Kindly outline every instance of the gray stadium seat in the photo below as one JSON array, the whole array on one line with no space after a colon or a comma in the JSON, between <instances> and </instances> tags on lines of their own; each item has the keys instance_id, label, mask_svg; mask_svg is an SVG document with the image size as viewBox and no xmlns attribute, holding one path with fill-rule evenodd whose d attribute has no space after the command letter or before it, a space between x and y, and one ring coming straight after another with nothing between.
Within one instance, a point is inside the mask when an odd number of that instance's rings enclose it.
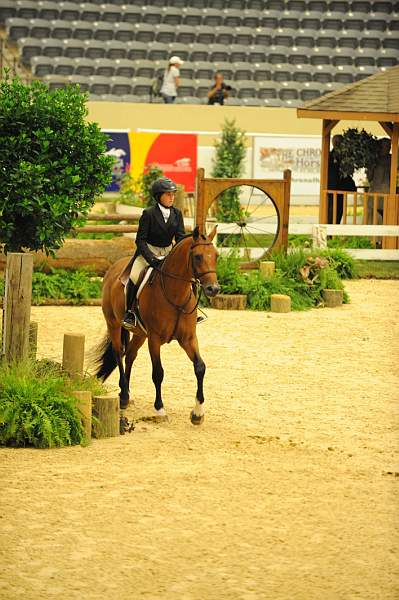
<instances>
[{"instance_id":1,"label":"gray stadium seat","mask_svg":"<svg viewBox=\"0 0 399 600\"><path fill-rule=\"evenodd\" d=\"M258 98L265 100L268 99L277 99L278 95L279 85L274 82L272 84L268 85L263 85L258 91Z\"/></svg>"},{"instance_id":2,"label":"gray stadium seat","mask_svg":"<svg viewBox=\"0 0 399 600\"><path fill-rule=\"evenodd\" d=\"M106 42L114 39L115 32L117 31L117 27L119 23L112 25L111 23L103 22L97 22L92 24L92 36L88 36L98 41Z\"/></svg>"},{"instance_id":3,"label":"gray stadium seat","mask_svg":"<svg viewBox=\"0 0 399 600\"><path fill-rule=\"evenodd\" d=\"M61 2L59 5L59 18L62 20L75 21L80 19L80 8L79 4L72 2Z\"/></svg>"},{"instance_id":4,"label":"gray stadium seat","mask_svg":"<svg viewBox=\"0 0 399 600\"><path fill-rule=\"evenodd\" d=\"M88 77L96 73L96 65L95 61L84 57L80 57L73 59L74 63L74 74L83 76ZM101 59L99 60L103 61L106 59Z\"/></svg>"},{"instance_id":5,"label":"gray stadium seat","mask_svg":"<svg viewBox=\"0 0 399 600\"><path fill-rule=\"evenodd\" d=\"M223 16L220 10L210 8L206 8L203 12L202 25L205 26L214 28L223 25Z\"/></svg>"},{"instance_id":6,"label":"gray stadium seat","mask_svg":"<svg viewBox=\"0 0 399 600\"><path fill-rule=\"evenodd\" d=\"M148 47L147 58L152 61L167 61L171 54L169 44L155 42ZM183 59L183 56L178 55Z\"/></svg>"},{"instance_id":7,"label":"gray stadium seat","mask_svg":"<svg viewBox=\"0 0 399 600\"><path fill-rule=\"evenodd\" d=\"M99 76L94 75L88 78L87 80L89 87L90 92L97 95L105 94L109 94L111 91L111 78Z\"/></svg>"},{"instance_id":8,"label":"gray stadium seat","mask_svg":"<svg viewBox=\"0 0 399 600\"><path fill-rule=\"evenodd\" d=\"M80 91L84 93L89 91L89 84L90 78L88 78L78 75L72 75L68 77L68 82L73 85L79 85L80 89Z\"/></svg>"},{"instance_id":9,"label":"gray stadium seat","mask_svg":"<svg viewBox=\"0 0 399 600\"><path fill-rule=\"evenodd\" d=\"M126 6L121 13L122 21L125 22L135 24L141 22L142 18L142 12L140 8L136 6Z\"/></svg>"},{"instance_id":10,"label":"gray stadium seat","mask_svg":"<svg viewBox=\"0 0 399 600\"><path fill-rule=\"evenodd\" d=\"M196 79L195 81L196 97L201 98L206 98L209 90L210 90L211 86L211 82L207 79Z\"/></svg>"},{"instance_id":11,"label":"gray stadium seat","mask_svg":"<svg viewBox=\"0 0 399 600\"><path fill-rule=\"evenodd\" d=\"M30 63L31 58L35 56L41 55L43 46L47 40L38 40L35 38L25 37L27 38L18 38L18 47L20 54L21 60L25 65Z\"/></svg>"},{"instance_id":12,"label":"gray stadium seat","mask_svg":"<svg viewBox=\"0 0 399 600\"><path fill-rule=\"evenodd\" d=\"M30 58L30 62L32 73L35 77L43 77L49 74L52 74L54 69L54 64L53 60L47 57L39 56L34 56Z\"/></svg>"},{"instance_id":13,"label":"gray stadium seat","mask_svg":"<svg viewBox=\"0 0 399 600\"><path fill-rule=\"evenodd\" d=\"M384 19L377 19L372 16L370 16L368 20L366 22L366 31L372 31L385 32L387 28L387 21ZM392 24L392 21L389 26L390 28Z\"/></svg>"},{"instance_id":14,"label":"gray stadium seat","mask_svg":"<svg viewBox=\"0 0 399 600\"><path fill-rule=\"evenodd\" d=\"M156 25L162 23L162 11L159 7L149 6L143 6L142 11L142 22L152 25Z\"/></svg>"},{"instance_id":15,"label":"gray stadium seat","mask_svg":"<svg viewBox=\"0 0 399 600\"><path fill-rule=\"evenodd\" d=\"M238 62L233 65L234 70L233 72L233 76L236 81L243 80L252 80L254 71L252 64L247 62Z\"/></svg>"},{"instance_id":16,"label":"gray stadium seat","mask_svg":"<svg viewBox=\"0 0 399 600\"><path fill-rule=\"evenodd\" d=\"M58 40L49 38L41 41L42 45L42 55L50 57L62 56L64 53L65 42Z\"/></svg>"},{"instance_id":17,"label":"gray stadium seat","mask_svg":"<svg viewBox=\"0 0 399 600\"><path fill-rule=\"evenodd\" d=\"M98 76L107 77L112 77L115 75L116 65L118 60L125 60L123 59L117 59L115 60L107 58L98 58L91 62L94 64L94 74Z\"/></svg>"},{"instance_id":18,"label":"gray stadium seat","mask_svg":"<svg viewBox=\"0 0 399 600\"><path fill-rule=\"evenodd\" d=\"M133 24L129 23L120 22L114 24L114 32L113 39L125 43L127 43L135 39L138 39L137 30Z\"/></svg>"},{"instance_id":19,"label":"gray stadium seat","mask_svg":"<svg viewBox=\"0 0 399 600\"><path fill-rule=\"evenodd\" d=\"M308 2L307 3L307 8L309 12L313 13L315 12L326 13L328 9L328 2L324 0L312 0Z\"/></svg>"},{"instance_id":20,"label":"gray stadium seat","mask_svg":"<svg viewBox=\"0 0 399 600\"><path fill-rule=\"evenodd\" d=\"M219 44L229 45L233 43L234 39L234 32L231 28L223 26L224 27L218 27L215 31L216 36L215 38L215 42Z\"/></svg>"},{"instance_id":21,"label":"gray stadium seat","mask_svg":"<svg viewBox=\"0 0 399 600\"><path fill-rule=\"evenodd\" d=\"M196 27L202 24L202 20L203 12L202 10L190 7L188 7L183 9L182 16L183 16L182 20L182 24L187 26Z\"/></svg>"},{"instance_id":22,"label":"gray stadium seat","mask_svg":"<svg viewBox=\"0 0 399 600\"><path fill-rule=\"evenodd\" d=\"M391 14L393 9L392 2L380 1L376 1L378 2L373 2L372 8L372 12L375 13L381 12L382 13Z\"/></svg>"},{"instance_id":23,"label":"gray stadium seat","mask_svg":"<svg viewBox=\"0 0 399 600\"><path fill-rule=\"evenodd\" d=\"M156 64L150 60L141 60L131 61L127 59L122 60L118 60L115 75L118 76L128 77L132 78L133 76L138 77L144 77L152 79L155 75Z\"/></svg>"},{"instance_id":24,"label":"gray stadium seat","mask_svg":"<svg viewBox=\"0 0 399 600\"><path fill-rule=\"evenodd\" d=\"M62 42L61 40L57 40L63 47L63 55L70 58L75 58L84 57L86 52L86 44L83 40L67 39Z\"/></svg>"},{"instance_id":25,"label":"gray stadium seat","mask_svg":"<svg viewBox=\"0 0 399 600\"><path fill-rule=\"evenodd\" d=\"M300 99L304 102L316 99L320 97L320 91L315 89L311 89L305 88L300 91Z\"/></svg>"},{"instance_id":26,"label":"gray stadium seat","mask_svg":"<svg viewBox=\"0 0 399 600\"><path fill-rule=\"evenodd\" d=\"M351 6L351 12L354 13L362 13L366 14L370 13L372 4L366 0L361 0L357 1L352 1Z\"/></svg>"},{"instance_id":27,"label":"gray stadium seat","mask_svg":"<svg viewBox=\"0 0 399 600\"><path fill-rule=\"evenodd\" d=\"M355 67L375 67L376 63L376 58L368 53L367 57L366 55L360 56L355 57L354 63Z\"/></svg>"},{"instance_id":28,"label":"gray stadium seat","mask_svg":"<svg viewBox=\"0 0 399 600\"><path fill-rule=\"evenodd\" d=\"M337 0L339 1L330 1L328 7L330 13L335 14L333 13L338 13L347 14L350 10L350 2Z\"/></svg>"},{"instance_id":29,"label":"gray stadium seat","mask_svg":"<svg viewBox=\"0 0 399 600\"><path fill-rule=\"evenodd\" d=\"M76 65L75 60L64 56L56 57L53 59L54 63L54 68L53 72L55 74L67 77L68 76L74 74Z\"/></svg>"},{"instance_id":30,"label":"gray stadium seat","mask_svg":"<svg viewBox=\"0 0 399 600\"><path fill-rule=\"evenodd\" d=\"M127 77L119 76L115 76L111 78L111 93L115 95L120 96L132 93L133 88L132 85L132 79Z\"/></svg>"},{"instance_id":31,"label":"gray stadium seat","mask_svg":"<svg viewBox=\"0 0 399 600\"><path fill-rule=\"evenodd\" d=\"M376 64L379 68L384 67L389 67L396 66L399 62L399 52L395 49L386 49L378 56Z\"/></svg>"},{"instance_id":32,"label":"gray stadium seat","mask_svg":"<svg viewBox=\"0 0 399 600\"><path fill-rule=\"evenodd\" d=\"M331 58L330 55L324 52L323 53L315 54L314 55L310 57L310 64L314 66L330 65Z\"/></svg>"},{"instance_id":33,"label":"gray stadium seat","mask_svg":"<svg viewBox=\"0 0 399 600\"><path fill-rule=\"evenodd\" d=\"M286 9L289 11L304 12L307 10L307 6L306 1L302 0L289 0L286 4Z\"/></svg>"},{"instance_id":34,"label":"gray stadium seat","mask_svg":"<svg viewBox=\"0 0 399 600\"><path fill-rule=\"evenodd\" d=\"M312 76L311 72L303 70L296 70L292 75L292 80L298 83L304 83L312 81Z\"/></svg>"},{"instance_id":35,"label":"gray stadium seat","mask_svg":"<svg viewBox=\"0 0 399 600\"><path fill-rule=\"evenodd\" d=\"M289 15L291 16L285 17L285 16L279 19L279 28L283 30L288 29L292 29L293 31L297 31L300 27L300 19L302 16L302 14L296 17Z\"/></svg>"},{"instance_id":36,"label":"gray stadium seat","mask_svg":"<svg viewBox=\"0 0 399 600\"><path fill-rule=\"evenodd\" d=\"M99 30L103 25L107 24L93 23L86 21L74 21L72 23L73 27L73 31L72 35L73 39L88 40L94 37L94 35L97 35ZM104 38L94 38L97 39L102 39L104 42Z\"/></svg>"},{"instance_id":37,"label":"gray stadium seat","mask_svg":"<svg viewBox=\"0 0 399 600\"><path fill-rule=\"evenodd\" d=\"M348 66L353 65L353 57L348 54L344 55L343 54L332 57L331 62L331 64L337 67L340 66Z\"/></svg>"},{"instance_id":38,"label":"gray stadium seat","mask_svg":"<svg viewBox=\"0 0 399 600\"><path fill-rule=\"evenodd\" d=\"M17 12L17 16L20 18L30 19L34 19L39 17L39 8L38 3L31 0L17 0L16 3Z\"/></svg>"},{"instance_id":39,"label":"gray stadium seat","mask_svg":"<svg viewBox=\"0 0 399 600\"><path fill-rule=\"evenodd\" d=\"M195 44L191 48L189 55L191 62L203 61L207 61L209 56L211 55L211 51L209 47L205 45ZM229 53L227 48L225 54L226 58L219 59L224 61L228 61L228 55Z\"/></svg>"},{"instance_id":40,"label":"gray stadium seat","mask_svg":"<svg viewBox=\"0 0 399 600\"><path fill-rule=\"evenodd\" d=\"M345 36L347 35L344 36L339 38L338 41L338 47L340 48L352 50L357 49L359 45L359 40L357 37ZM380 40L377 40L378 44L380 44Z\"/></svg>"},{"instance_id":41,"label":"gray stadium seat","mask_svg":"<svg viewBox=\"0 0 399 600\"><path fill-rule=\"evenodd\" d=\"M190 26L184 25L182 25L176 28L176 35L175 40L180 43L187 44L191 44L195 42L195 37L196 37L194 29Z\"/></svg>"},{"instance_id":42,"label":"gray stadium seat","mask_svg":"<svg viewBox=\"0 0 399 600\"><path fill-rule=\"evenodd\" d=\"M321 48L325 49L326 48L333 49L336 47L338 39L340 39L335 36L328 35L324 35L322 36L318 36L316 40L316 47L317 49Z\"/></svg>"},{"instance_id":43,"label":"gray stadium seat","mask_svg":"<svg viewBox=\"0 0 399 600\"><path fill-rule=\"evenodd\" d=\"M291 87L285 87L279 90L279 98L282 102L293 105L292 104L296 105L296 104L300 99L300 95L298 89Z\"/></svg>"},{"instance_id":44,"label":"gray stadium seat","mask_svg":"<svg viewBox=\"0 0 399 600\"><path fill-rule=\"evenodd\" d=\"M213 64L212 63L204 62L199 62L196 64L195 71L195 78L198 79L208 79L211 81L213 77L215 72L215 68ZM186 94L189 95L191 94Z\"/></svg>"},{"instance_id":45,"label":"gray stadium seat","mask_svg":"<svg viewBox=\"0 0 399 600\"><path fill-rule=\"evenodd\" d=\"M222 60L229 61L233 63L240 62L246 62L248 59L250 49L246 47L248 46L236 44L232 44L229 49L224 49L227 50L225 58L220 57L220 58L214 60ZM259 62L260 58L259 60L255 55L253 62Z\"/></svg>"},{"instance_id":46,"label":"gray stadium seat","mask_svg":"<svg viewBox=\"0 0 399 600\"><path fill-rule=\"evenodd\" d=\"M271 66L267 63L264 64L257 64L253 65L254 69L253 78L256 81L260 83L268 81L270 81L272 76Z\"/></svg>"},{"instance_id":47,"label":"gray stadium seat","mask_svg":"<svg viewBox=\"0 0 399 600\"><path fill-rule=\"evenodd\" d=\"M191 79L181 78L180 85L178 89L178 92L179 96L193 96L194 98L196 91L196 86L193 80Z\"/></svg>"},{"instance_id":48,"label":"gray stadium seat","mask_svg":"<svg viewBox=\"0 0 399 600\"><path fill-rule=\"evenodd\" d=\"M334 79L333 80L333 75L331 72L325 71L321 70L323 71L317 71L313 74L312 81L315 82L323 84L332 83Z\"/></svg>"},{"instance_id":49,"label":"gray stadium seat","mask_svg":"<svg viewBox=\"0 0 399 600\"><path fill-rule=\"evenodd\" d=\"M171 8L173 7L167 7L162 17L162 23L166 25L175 26L177 26L183 23L183 15L181 11L182 10Z\"/></svg>"},{"instance_id":50,"label":"gray stadium seat","mask_svg":"<svg viewBox=\"0 0 399 600\"><path fill-rule=\"evenodd\" d=\"M321 27L321 21L319 18L310 16L302 19L300 24L300 28L305 31L307 30L312 31L317 31L322 28Z\"/></svg>"},{"instance_id":51,"label":"gray stadium seat","mask_svg":"<svg viewBox=\"0 0 399 600\"><path fill-rule=\"evenodd\" d=\"M273 81L281 83L288 82L292 81L293 72L295 68L292 68L291 65L285 65L278 69L277 69L273 72L272 79Z\"/></svg>"},{"instance_id":52,"label":"gray stadium seat","mask_svg":"<svg viewBox=\"0 0 399 600\"><path fill-rule=\"evenodd\" d=\"M68 85L69 81L68 78L63 78L62 76L51 74L49 74L42 78L43 82L47 84L50 90L54 90L62 88L64 88Z\"/></svg>"},{"instance_id":53,"label":"gray stadium seat","mask_svg":"<svg viewBox=\"0 0 399 600\"><path fill-rule=\"evenodd\" d=\"M51 37L62 40L67 39L72 37L73 29L72 23L68 21L56 19L51 22Z\"/></svg>"},{"instance_id":54,"label":"gray stadium seat","mask_svg":"<svg viewBox=\"0 0 399 600\"><path fill-rule=\"evenodd\" d=\"M283 47L275 47L269 51L267 58L268 62L273 65L283 64L288 62L288 58L287 49Z\"/></svg>"},{"instance_id":55,"label":"gray stadium seat","mask_svg":"<svg viewBox=\"0 0 399 600\"><path fill-rule=\"evenodd\" d=\"M192 49L191 47L181 43L174 42L174 43L169 45L170 51L169 57L175 55L179 56L182 60L187 61L189 60L189 57L191 53ZM201 48L204 46L196 45L194 46L196 47L200 46Z\"/></svg>"},{"instance_id":56,"label":"gray stadium seat","mask_svg":"<svg viewBox=\"0 0 399 600\"><path fill-rule=\"evenodd\" d=\"M360 32L364 30L365 26L365 20L357 18L346 18L343 23L343 27L344 31L349 32Z\"/></svg>"},{"instance_id":57,"label":"gray stadium seat","mask_svg":"<svg viewBox=\"0 0 399 600\"><path fill-rule=\"evenodd\" d=\"M388 28L390 32L398 32L399 30L399 19L391 19L389 22Z\"/></svg>"},{"instance_id":58,"label":"gray stadium seat","mask_svg":"<svg viewBox=\"0 0 399 600\"><path fill-rule=\"evenodd\" d=\"M163 25L156 29L155 41L165 44L170 44L175 41L176 33L176 27L169 25Z\"/></svg>"},{"instance_id":59,"label":"gray stadium seat","mask_svg":"<svg viewBox=\"0 0 399 600\"><path fill-rule=\"evenodd\" d=\"M97 5L89 2L80 4L80 20L92 22L96 22L100 21L102 16L102 12L101 7Z\"/></svg>"},{"instance_id":60,"label":"gray stadium seat","mask_svg":"<svg viewBox=\"0 0 399 600\"><path fill-rule=\"evenodd\" d=\"M216 32L215 28L207 26L201 26L203 27L199 28L196 36L196 43L205 44L212 44L215 42Z\"/></svg>"},{"instance_id":61,"label":"gray stadium seat","mask_svg":"<svg viewBox=\"0 0 399 600\"><path fill-rule=\"evenodd\" d=\"M347 85L348 84L352 84L354 80L354 76L352 72L338 71L337 71L334 76L333 78L336 83Z\"/></svg>"},{"instance_id":62,"label":"gray stadium seat","mask_svg":"<svg viewBox=\"0 0 399 600\"><path fill-rule=\"evenodd\" d=\"M244 13L241 17L241 26L248 27L254 29L258 28L260 26L262 13L253 11L246 10Z\"/></svg>"},{"instance_id":63,"label":"gray stadium seat","mask_svg":"<svg viewBox=\"0 0 399 600\"><path fill-rule=\"evenodd\" d=\"M190 79L194 78L194 76L196 65L197 64L193 63L185 61L183 65L180 68L180 74L182 78Z\"/></svg>"},{"instance_id":64,"label":"gray stadium seat","mask_svg":"<svg viewBox=\"0 0 399 600\"><path fill-rule=\"evenodd\" d=\"M126 6L124 10L120 10L117 6L107 5L103 5L101 12L101 21L111 23L115 23L125 19L123 18L128 10L129 10L133 7L128 7ZM133 20L133 24L137 22L141 19Z\"/></svg>"},{"instance_id":65,"label":"gray stadium seat","mask_svg":"<svg viewBox=\"0 0 399 600\"><path fill-rule=\"evenodd\" d=\"M315 45L315 40L314 36L306 35L300 35L295 38L294 42L294 46L298 48L313 48Z\"/></svg>"},{"instance_id":66,"label":"gray stadium seat","mask_svg":"<svg viewBox=\"0 0 399 600\"><path fill-rule=\"evenodd\" d=\"M288 58L288 62L293 65L306 65L309 63L310 59L310 54L305 52L303 48L297 50L293 49L290 52L290 53L287 58Z\"/></svg>"},{"instance_id":67,"label":"gray stadium seat","mask_svg":"<svg viewBox=\"0 0 399 600\"><path fill-rule=\"evenodd\" d=\"M135 77L132 81L133 87L133 93L136 95L141 96L145 96L149 98L152 84L152 80L148 78Z\"/></svg>"},{"instance_id":68,"label":"gray stadium seat","mask_svg":"<svg viewBox=\"0 0 399 600\"><path fill-rule=\"evenodd\" d=\"M146 44L140 44L136 42L131 42L131 44L127 44L123 42L116 40L110 40L105 43L105 54L106 58L114 60L114 59L118 59L127 58L130 51L133 46L137 47L144 47L144 52L140 56L136 56L133 58L145 57L146 48ZM133 57L128 56L132 59Z\"/></svg>"},{"instance_id":69,"label":"gray stadium seat","mask_svg":"<svg viewBox=\"0 0 399 600\"><path fill-rule=\"evenodd\" d=\"M239 27L242 23L243 14L241 10L237 10L225 9L223 12L223 26L229 28L230 30ZM256 26L260 25L258 23Z\"/></svg>"},{"instance_id":70,"label":"gray stadium seat","mask_svg":"<svg viewBox=\"0 0 399 600\"><path fill-rule=\"evenodd\" d=\"M234 37L234 44L248 45L248 46L254 43L254 34L253 29L246 27L240 27L236 29Z\"/></svg>"},{"instance_id":71,"label":"gray stadium seat","mask_svg":"<svg viewBox=\"0 0 399 600\"><path fill-rule=\"evenodd\" d=\"M6 20L6 30L8 38L12 41L16 41L20 38L25 37L37 37L30 34L31 23L28 19L14 18L10 18Z\"/></svg>"},{"instance_id":72,"label":"gray stadium seat","mask_svg":"<svg viewBox=\"0 0 399 600\"><path fill-rule=\"evenodd\" d=\"M245 81L235 82L238 87L237 97L241 99L248 98L253 98L257 96L259 86L257 82L250 80Z\"/></svg>"},{"instance_id":73,"label":"gray stadium seat","mask_svg":"<svg viewBox=\"0 0 399 600\"><path fill-rule=\"evenodd\" d=\"M155 38L155 31L154 27L148 24L143 23L139 23L134 26L134 39L139 42L145 43L147 44L152 42Z\"/></svg>"},{"instance_id":74,"label":"gray stadium seat","mask_svg":"<svg viewBox=\"0 0 399 600\"><path fill-rule=\"evenodd\" d=\"M273 31L277 30L279 26L279 19L282 14L278 11L271 11L263 14L260 18L260 28L269 29Z\"/></svg>"},{"instance_id":75,"label":"gray stadium seat","mask_svg":"<svg viewBox=\"0 0 399 600\"><path fill-rule=\"evenodd\" d=\"M399 50L399 36L394 36L396 37L387 38L383 39L382 43L382 47L386 49L389 48Z\"/></svg>"},{"instance_id":76,"label":"gray stadium seat","mask_svg":"<svg viewBox=\"0 0 399 600\"><path fill-rule=\"evenodd\" d=\"M85 51L84 56L87 58L96 59L105 57L108 47L108 43L112 43L113 41L105 43L97 40L89 40L85 42ZM127 52L126 51L125 46L123 51Z\"/></svg>"},{"instance_id":77,"label":"gray stadium seat","mask_svg":"<svg viewBox=\"0 0 399 600\"><path fill-rule=\"evenodd\" d=\"M16 17L17 13L17 8L15 2L15 0L1 0L0 3L0 23L5 23L7 19L14 18Z\"/></svg>"}]
</instances>

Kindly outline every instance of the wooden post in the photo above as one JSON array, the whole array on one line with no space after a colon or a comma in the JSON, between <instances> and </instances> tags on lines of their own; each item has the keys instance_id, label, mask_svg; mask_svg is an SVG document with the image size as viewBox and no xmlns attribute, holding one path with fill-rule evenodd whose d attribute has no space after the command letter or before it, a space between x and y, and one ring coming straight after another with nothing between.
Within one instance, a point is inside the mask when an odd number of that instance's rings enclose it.
<instances>
[{"instance_id":1,"label":"wooden post","mask_svg":"<svg viewBox=\"0 0 399 600\"><path fill-rule=\"evenodd\" d=\"M211 304L212 308L230 310L245 310L247 301L247 296L239 294L218 294L218 295L210 299Z\"/></svg>"},{"instance_id":2,"label":"wooden post","mask_svg":"<svg viewBox=\"0 0 399 600\"><path fill-rule=\"evenodd\" d=\"M322 289L322 295L324 302L325 307L334 307L341 306L343 301L343 290L329 289Z\"/></svg>"},{"instance_id":3,"label":"wooden post","mask_svg":"<svg viewBox=\"0 0 399 600\"><path fill-rule=\"evenodd\" d=\"M84 354L85 336L80 334L64 334L63 347L63 356L62 365L63 369L71 375L83 375Z\"/></svg>"},{"instance_id":4,"label":"wooden post","mask_svg":"<svg viewBox=\"0 0 399 600\"><path fill-rule=\"evenodd\" d=\"M323 119L322 124L322 137L321 160L320 183L320 193L319 216L319 223L327 223L328 211L327 213L328 196L324 193L328 188L328 163L330 147L330 139L331 131L338 122L337 120L333 120Z\"/></svg>"},{"instance_id":5,"label":"wooden post","mask_svg":"<svg viewBox=\"0 0 399 600\"><path fill-rule=\"evenodd\" d=\"M82 421L85 432L86 437L89 441L91 437L92 421L92 393L89 391L74 391L73 394L77 400L77 406L81 413L82 417Z\"/></svg>"},{"instance_id":6,"label":"wooden post","mask_svg":"<svg viewBox=\"0 0 399 600\"><path fill-rule=\"evenodd\" d=\"M291 311L291 300L290 296L282 294L271 294L271 311L278 313L286 313Z\"/></svg>"},{"instance_id":7,"label":"wooden post","mask_svg":"<svg viewBox=\"0 0 399 600\"><path fill-rule=\"evenodd\" d=\"M29 329L29 353L30 357L34 360L36 359L37 349L38 326L38 322L30 322Z\"/></svg>"},{"instance_id":8,"label":"wooden post","mask_svg":"<svg viewBox=\"0 0 399 600\"><path fill-rule=\"evenodd\" d=\"M7 257L5 277L5 289L3 319L3 347L2 352L7 362L18 361L22 360L28 357L29 353L29 329L31 305L33 259L32 254L22 253L8 253Z\"/></svg>"},{"instance_id":9,"label":"wooden post","mask_svg":"<svg viewBox=\"0 0 399 600\"><path fill-rule=\"evenodd\" d=\"M275 262L273 261L261 261L260 263L260 267L259 267L261 275L266 278L267 278L274 274L275 272Z\"/></svg>"},{"instance_id":10,"label":"wooden post","mask_svg":"<svg viewBox=\"0 0 399 600\"><path fill-rule=\"evenodd\" d=\"M100 438L114 437L120 435L120 422L119 399L118 397L101 396L94 396L93 401L93 414L99 421L99 426L95 425L95 437Z\"/></svg>"},{"instance_id":11,"label":"wooden post","mask_svg":"<svg viewBox=\"0 0 399 600\"><path fill-rule=\"evenodd\" d=\"M281 245L287 253L288 247L288 239L289 217L290 200L291 188L291 170L287 169L283 171L284 183L284 193L283 208L282 215L280 215L281 221L282 232L281 239Z\"/></svg>"},{"instance_id":12,"label":"wooden post","mask_svg":"<svg viewBox=\"0 0 399 600\"><path fill-rule=\"evenodd\" d=\"M398 161L399 126L399 125L396 121L393 125L391 140L392 145L391 156L390 187L390 195L388 199L386 210L384 208L383 219L383 223L389 225L395 225L399 224L399 205L398 198L396 192ZM384 249L396 249L398 246L398 237L384 237L382 245Z\"/></svg>"}]
</instances>

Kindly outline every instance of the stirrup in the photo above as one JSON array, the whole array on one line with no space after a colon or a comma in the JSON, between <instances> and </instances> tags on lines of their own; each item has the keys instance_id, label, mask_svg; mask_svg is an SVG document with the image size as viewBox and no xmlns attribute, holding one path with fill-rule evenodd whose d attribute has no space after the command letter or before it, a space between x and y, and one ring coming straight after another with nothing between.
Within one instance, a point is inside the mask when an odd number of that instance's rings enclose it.
<instances>
[{"instance_id":1,"label":"stirrup","mask_svg":"<svg viewBox=\"0 0 399 600\"><path fill-rule=\"evenodd\" d=\"M136 327L137 323L137 319L136 315L132 310L128 310L125 314L125 315L122 321L122 325L125 329L130 330L134 329Z\"/></svg>"}]
</instances>

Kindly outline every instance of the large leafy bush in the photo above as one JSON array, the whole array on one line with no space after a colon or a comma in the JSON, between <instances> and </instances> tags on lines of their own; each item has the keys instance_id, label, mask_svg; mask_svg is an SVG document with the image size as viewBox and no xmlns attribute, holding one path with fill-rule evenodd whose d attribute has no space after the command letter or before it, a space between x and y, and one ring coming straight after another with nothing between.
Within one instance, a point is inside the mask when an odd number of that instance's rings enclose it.
<instances>
[{"instance_id":1,"label":"large leafy bush","mask_svg":"<svg viewBox=\"0 0 399 600\"><path fill-rule=\"evenodd\" d=\"M105 136L96 124L87 122L86 96L75 86L49 91L46 85L36 80L27 86L16 77L11 80L7 74L0 84L0 242L4 243L6 250L19 251L23 249L50 251L60 246L70 229L80 223L79 214L87 215L97 196L102 193L112 177L113 158L105 155Z\"/></svg>"}]
</instances>

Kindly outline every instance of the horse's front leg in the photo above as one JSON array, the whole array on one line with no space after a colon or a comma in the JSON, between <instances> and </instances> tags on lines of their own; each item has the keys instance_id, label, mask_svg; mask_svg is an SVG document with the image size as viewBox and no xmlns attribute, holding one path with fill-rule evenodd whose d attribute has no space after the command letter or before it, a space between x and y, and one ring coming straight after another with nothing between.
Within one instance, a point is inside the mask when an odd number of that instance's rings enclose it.
<instances>
[{"instance_id":1,"label":"horse's front leg","mask_svg":"<svg viewBox=\"0 0 399 600\"><path fill-rule=\"evenodd\" d=\"M114 327L109 327L109 333L112 345L112 349L119 371L119 383L120 391L119 395L120 403L120 408L124 409L128 406L129 402L129 389L128 382L126 378L123 363L123 355L124 351L122 345L121 332L121 328L119 325Z\"/></svg>"},{"instance_id":2,"label":"horse's front leg","mask_svg":"<svg viewBox=\"0 0 399 600\"><path fill-rule=\"evenodd\" d=\"M199 350L197 337L196 336L188 340L178 341L187 354L194 366L194 370L197 380L197 389L195 405L190 414L190 420L193 425L201 425L204 419L204 405L203 382L206 370L206 366L200 355Z\"/></svg>"},{"instance_id":3,"label":"horse's front leg","mask_svg":"<svg viewBox=\"0 0 399 600\"><path fill-rule=\"evenodd\" d=\"M161 391L161 387L164 375L164 371L162 365L160 355L160 348L161 344L157 335L150 335L148 339L148 345L152 363L152 378L156 391L156 396L154 404L154 408L158 417L167 420L168 417L163 405Z\"/></svg>"}]
</instances>

